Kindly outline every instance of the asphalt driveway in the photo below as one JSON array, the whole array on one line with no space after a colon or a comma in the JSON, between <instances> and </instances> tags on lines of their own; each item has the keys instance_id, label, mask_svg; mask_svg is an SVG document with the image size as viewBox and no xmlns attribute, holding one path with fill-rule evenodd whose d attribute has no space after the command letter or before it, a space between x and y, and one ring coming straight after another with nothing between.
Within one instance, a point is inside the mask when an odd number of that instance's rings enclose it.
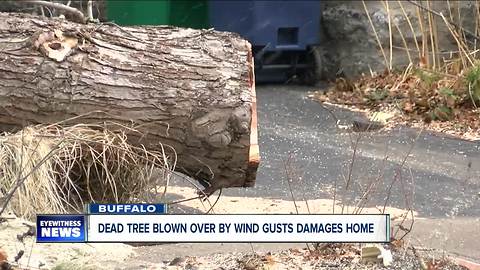
<instances>
[{"instance_id":1,"label":"asphalt driveway","mask_svg":"<svg viewBox=\"0 0 480 270\"><path fill-rule=\"evenodd\" d=\"M351 185L341 200L349 204L357 202L362 190L373 179L379 179L377 189L369 199L368 206L383 206L387 201L387 206L398 208L412 207L418 214L409 240L411 245L426 246L471 259L480 261L480 185L480 143L455 139L439 134L434 134L405 127L400 127L391 131L352 133L337 127L337 120L346 125L361 114L337 108L326 109L316 102L309 99L306 94L316 88L285 85L257 86L257 96L261 160L255 188L226 189L222 193L230 196L253 197L292 200L286 179L285 164L290 157L290 167L295 171L294 188L296 199L331 199L336 185L338 200L345 187L345 179L351 178ZM249 251L253 248L258 251L289 248L300 244L169 244L136 248L139 255L133 261L163 261L179 256L205 255L217 252ZM360 136L354 162L352 167L352 143ZM181 181L174 181L173 185L186 185Z\"/></svg>"},{"instance_id":2,"label":"asphalt driveway","mask_svg":"<svg viewBox=\"0 0 480 270\"><path fill-rule=\"evenodd\" d=\"M304 194L307 199L324 198L332 198L334 185L340 193L345 186L344 177L348 178L350 170L353 189L359 186L368 184L372 179L382 175L380 184L370 201L370 205L384 205L389 187L393 184L387 204L399 208L405 207L405 194L412 198L411 206L423 217L443 218L448 217L480 217L480 142L470 142L427 132L404 127L400 127L390 131L351 133L347 130L339 129L335 123L339 120L343 126L355 119L362 118L360 114L332 107L326 108L308 98L307 93L315 88L295 86L258 86L257 91L261 164L258 172L256 187L247 189L231 189L224 191L230 195L257 196L286 199L291 198L286 178L285 165L289 159L302 183L296 192L296 197ZM355 201L362 190L358 189L347 194L348 200ZM353 153L352 143L357 141L360 136L353 165L351 165Z\"/></svg>"}]
</instances>

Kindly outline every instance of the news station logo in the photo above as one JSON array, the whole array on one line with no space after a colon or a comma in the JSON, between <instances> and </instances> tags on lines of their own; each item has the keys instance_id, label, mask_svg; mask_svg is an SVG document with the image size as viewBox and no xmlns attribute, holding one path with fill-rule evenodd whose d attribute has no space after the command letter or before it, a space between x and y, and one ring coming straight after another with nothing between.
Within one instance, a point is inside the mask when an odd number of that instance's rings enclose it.
<instances>
[{"instance_id":1,"label":"news station logo","mask_svg":"<svg viewBox=\"0 0 480 270\"><path fill-rule=\"evenodd\" d=\"M167 205L163 204L88 204L86 207L86 215L37 215L37 243L47 243L60 242L71 243L88 242L88 231L89 229L88 222L91 216L96 216L101 218L106 224L102 224L105 229L105 232L109 232L112 225L107 222L112 216L121 215L159 215L167 213Z\"/></svg>"},{"instance_id":2,"label":"news station logo","mask_svg":"<svg viewBox=\"0 0 480 270\"><path fill-rule=\"evenodd\" d=\"M46 243L51 242L86 242L86 224L84 215L37 215L37 242L42 242Z\"/></svg>"}]
</instances>

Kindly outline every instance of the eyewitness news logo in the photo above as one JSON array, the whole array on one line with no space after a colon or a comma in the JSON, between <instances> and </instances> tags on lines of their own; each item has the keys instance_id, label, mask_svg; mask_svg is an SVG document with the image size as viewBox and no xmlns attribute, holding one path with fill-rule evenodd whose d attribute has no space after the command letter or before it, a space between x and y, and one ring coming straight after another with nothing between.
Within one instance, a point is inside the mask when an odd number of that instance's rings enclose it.
<instances>
[{"instance_id":1,"label":"eyewitness news logo","mask_svg":"<svg viewBox=\"0 0 480 270\"><path fill-rule=\"evenodd\" d=\"M51 242L86 242L86 220L84 215L37 215L37 242L41 243L42 242L46 243Z\"/></svg>"},{"instance_id":2,"label":"eyewitness news logo","mask_svg":"<svg viewBox=\"0 0 480 270\"><path fill-rule=\"evenodd\" d=\"M88 220L90 215L100 215L107 221L110 217L110 215L154 215L165 214L167 211L167 206L164 204L88 204L86 207L86 215L37 215L37 242L40 243L65 242L88 242ZM107 222L103 227L105 227L107 232L111 230L110 227L115 227Z\"/></svg>"}]
</instances>

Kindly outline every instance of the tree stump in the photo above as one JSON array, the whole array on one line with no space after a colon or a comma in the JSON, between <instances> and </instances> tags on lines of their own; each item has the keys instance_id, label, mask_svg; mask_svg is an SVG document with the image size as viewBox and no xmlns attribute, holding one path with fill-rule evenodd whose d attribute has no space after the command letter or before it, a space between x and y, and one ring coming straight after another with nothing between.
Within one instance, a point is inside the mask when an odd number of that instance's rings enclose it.
<instances>
[{"instance_id":1,"label":"tree stump","mask_svg":"<svg viewBox=\"0 0 480 270\"><path fill-rule=\"evenodd\" d=\"M132 128L127 137L131 143L157 150L167 144L174 149L178 158L177 169L202 182L208 194L220 188L253 186L259 161L256 121L256 109L253 66L250 44L236 34L211 30L200 30L163 26L120 27L113 24L79 24L59 19L47 19L26 14L0 13L0 124L21 127L32 124L65 122L63 124L98 124L113 129Z\"/></svg>"}]
</instances>

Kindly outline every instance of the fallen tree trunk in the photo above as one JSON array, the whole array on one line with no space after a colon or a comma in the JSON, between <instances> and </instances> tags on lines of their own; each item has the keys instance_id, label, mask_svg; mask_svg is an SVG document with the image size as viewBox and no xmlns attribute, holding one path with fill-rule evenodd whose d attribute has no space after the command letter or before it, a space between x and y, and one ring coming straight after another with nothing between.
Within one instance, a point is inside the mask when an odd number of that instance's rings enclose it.
<instances>
[{"instance_id":1,"label":"fallen tree trunk","mask_svg":"<svg viewBox=\"0 0 480 270\"><path fill-rule=\"evenodd\" d=\"M204 183L208 193L220 188L253 186L259 160L258 154L253 66L250 44L235 34L210 30L183 29L165 26L121 27L111 24L96 24L82 25L58 19L48 19L22 14L0 13L0 123L17 127L41 123L54 123L67 120L64 124L91 123L101 124L111 129L130 127L129 140L134 144L157 150L164 144L174 148L178 157L177 169Z\"/></svg>"}]
</instances>

